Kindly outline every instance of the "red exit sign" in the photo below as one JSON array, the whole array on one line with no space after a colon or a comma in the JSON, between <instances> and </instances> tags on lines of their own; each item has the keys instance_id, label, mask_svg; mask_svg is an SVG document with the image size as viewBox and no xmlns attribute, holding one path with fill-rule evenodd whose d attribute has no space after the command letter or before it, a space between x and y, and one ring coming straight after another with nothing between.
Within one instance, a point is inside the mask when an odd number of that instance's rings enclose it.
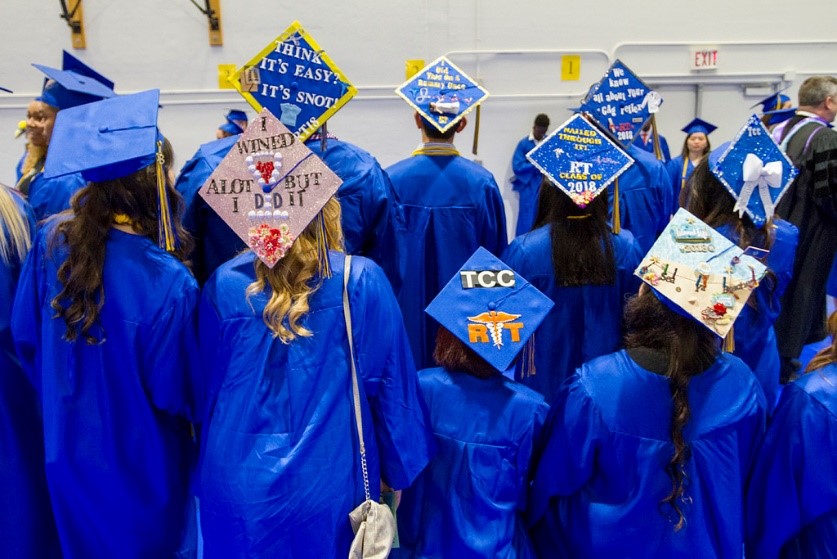
<instances>
[{"instance_id":1,"label":"red exit sign","mask_svg":"<svg viewBox=\"0 0 837 559\"><path fill-rule=\"evenodd\" d=\"M718 68L719 57L718 48L707 48L693 48L690 53L691 61L690 66L692 70L714 70Z\"/></svg>"}]
</instances>

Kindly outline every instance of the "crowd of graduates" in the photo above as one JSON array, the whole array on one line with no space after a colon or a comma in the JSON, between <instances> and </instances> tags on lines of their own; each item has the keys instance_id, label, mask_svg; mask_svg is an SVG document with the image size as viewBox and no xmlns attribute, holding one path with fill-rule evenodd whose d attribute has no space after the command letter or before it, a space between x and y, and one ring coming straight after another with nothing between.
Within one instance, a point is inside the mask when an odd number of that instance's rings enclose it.
<instances>
[{"instance_id":1,"label":"crowd of graduates","mask_svg":"<svg viewBox=\"0 0 837 559\"><path fill-rule=\"evenodd\" d=\"M282 110L229 111L215 141L203 145L178 171L171 146L157 126L159 91L117 96L112 82L66 52L62 69L37 66L47 76L42 93L27 109L27 146L14 187L0 186L0 492L2 545L10 557L346 557L354 536L348 513L369 496L391 502L399 526L392 557L833 557L837 545L837 313L825 321L826 282L837 245L837 136L829 127L837 113L837 79L818 75L800 85L799 108L776 115L778 95L766 101L764 121L749 120L739 135L712 151L708 140L714 126L698 118L686 127L682 153L671 159L652 116L637 125L635 140L621 143L593 113L580 108L576 117L604 147L584 164L622 158L629 162L582 203L555 179L569 156L550 145L549 118L540 114L514 154L514 185L521 204L515 239L508 242L504 201L492 173L459 154L454 141L476 105L464 94L427 101L404 87L422 143L410 156L384 170L373 155L321 127L307 136ZM214 184L248 176L259 203L225 197ZM799 371L802 345L831 335L834 342ZM363 445L356 439L351 363L358 369ZM296 138L255 154L245 141L279 137L289 131ZM467 85L469 77L442 58L430 65ZM717 290L708 309L694 311L711 281ZM317 178L296 191L285 178L291 175Z\"/></svg>"}]
</instances>

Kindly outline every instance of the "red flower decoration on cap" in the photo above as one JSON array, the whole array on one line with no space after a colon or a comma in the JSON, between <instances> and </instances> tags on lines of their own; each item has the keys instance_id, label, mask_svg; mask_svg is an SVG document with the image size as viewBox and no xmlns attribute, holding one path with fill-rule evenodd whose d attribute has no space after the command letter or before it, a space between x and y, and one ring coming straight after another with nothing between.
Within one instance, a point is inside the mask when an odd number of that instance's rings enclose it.
<instances>
[{"instance_id":1,"label":"red flower decoration on cap","mask_svg":"<svg viewBox=\"0 0 837 559\"><path fill-rule=\"evenodd\" d=\"M717 315L722 316L726 314L727 310L726 306L722 303L715 303L713 307L713 310Z\"/></svg>"}]
</instances>

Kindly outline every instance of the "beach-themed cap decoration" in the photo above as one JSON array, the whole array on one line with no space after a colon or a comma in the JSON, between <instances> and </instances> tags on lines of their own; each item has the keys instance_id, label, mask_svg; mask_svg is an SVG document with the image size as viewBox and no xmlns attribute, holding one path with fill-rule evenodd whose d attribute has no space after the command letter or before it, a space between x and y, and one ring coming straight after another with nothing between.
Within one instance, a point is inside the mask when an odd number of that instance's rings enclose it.
<instances>
[{"instance_id":1,"label":"beach-themed cap decoration","mask_svg":"<svg viewBox=\"0 0 837 559\"><path fill-rule=\"evenodd\" d=\"M660 95L649 87L626 66L620 60L616 60L601 79L593 85L579 107L579 111L589 113L602 127L606 129L625 147L632 143L636 135L650 116L658 112L663 101Z\"/></svg>"},{"instance_id":2,"label":"beach-themed cap decoration","mask_svg":"<svg viewBox=\"0 0 837 559\"><path fill-rule=\"evenodd\" d=\"M695 319L722 338L729 333L735 320L745 305L750 294L759 284L767 270L763 264L686 210L681 208L674 216L644 258L635 272L668 306L677 312Z\"/></svg>"},{"instance_id":3,"label":"beach-themed cap decoration","mask_svg":"<svg viewBox=\"0 0 837 559\"><path fill-rule=\"evenodd\" d=\"M337 191L342 181L289 129L265 107L252 121L199 191L201 197L254 252L270 269L282 258L309 223L320 215L320 210ZM329 276L327 247L321 247L320 259L321 273ZM325 243L325 234L322 230L321 239Z\"/></svg>"},{"instance_id":4,"label":"beach-themed cap decoration","mask_svg":"<svg viewBox=\"0 0 837 559\"><path fill-rule=\"evenodd\" d=\"M394 91L400 96L426 120L442 133L446 132L455 125L467 114L478 106L488 95L487 91L443 55L427 65Z\"/></svg>"},{"instance_id":5,"label":"beach-themed cap decoration","mask_svg":"<svg viewBox=\"0 0 837 559\"><path fill-rule=\"evenodd\" d=\"M357 90L326 53L299 22L295 22L229 78L232 84L258 113L266 108L279 118L285 127L304 141L320 127L356 94Z\"/></svg>"},{"instance_id":6,"label":"beach-themed cap decoration","mask_svg":"<svg viewBox=\"0 0 837 559\"><path fill-rule=\"evenodd\" d=\"M468 260L428 306L426 312L487 362L501 372L506 371L548 313L554 304L551 300L499 259L481 246Z\"/></svg>"},{"instance_id":7,"label":"beach-themed cap decoration","mask_svg":"<svg viewBox=\"0 0 837 559\"><path fill-rule=\"evenodd\" d=\"M116 96L113 88L115 84L64 50L61 70L37 64L32 65L46 75L42 92L37 99L60 110Z\"/></svg>"},{"instance_id":8,"label":"beach-themed cap decoration","mask_svg":"<svg viewBox=\"0 0 837 559\"><path fill-rule=\"evenodd\" d=\"M790 160L772 138L770 134L757 116L751 115L746 123L731 143L725 144L711 153L708 162L712 173L729 191L737 200L734 210L742 217L746 211L756 226L761 226L774 215L775 207L799 172Z\"/></svg>"},{"instance_id":9,"label":"beach-themed cap decoration","mask_svg":"<svg viewBox=\"0 0 837 559\"><path fill-rule=\"evenodd\" d=\"M584 208L610 184L614 181L634 163L633 159L596 126L581 115L576 114L559 126L527 154L527 159L546 176L557 187L570 197L579 207ZM618 194L614 194L614 220L618 222ZM614 230L618 228L618 223L614 223Z\"/></svg>"},{"instance_id":10,"label":"beach-themed cap decoration","mask_svg":"<svg viewBox=\"0 0 837 559\"><path fill-rule=\"evenodd\" d=\"M85 180L97 183L121 178L132 174L155 163L158 193L159 245L169 251L177 250L179 243L171 216L163 166L162 137L157 127L160 90L150 90L134 94L115 97L62 110L58 112L44 168L44 178L51 178L79 172Z\"/></svg>"}]
</instances>

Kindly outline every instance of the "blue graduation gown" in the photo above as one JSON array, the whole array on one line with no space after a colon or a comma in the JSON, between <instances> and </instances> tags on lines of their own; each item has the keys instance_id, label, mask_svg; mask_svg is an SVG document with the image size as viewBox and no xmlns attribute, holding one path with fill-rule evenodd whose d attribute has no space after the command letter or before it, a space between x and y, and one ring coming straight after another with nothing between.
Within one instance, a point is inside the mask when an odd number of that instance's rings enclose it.
<instances>
[{"instance_id":1,"label":"blue graduation gown","mask_svg":"<svg viewBox=\"0 0 837 559\"><path fill-rule=\"evenodd\" d=\"M634 164L618 178L619 186L621 227L630 230L644 253L648 251L660 233L668 223L671 213L670 209L672 205L671 193L664 165L652 155L634 145L627 147L627 153L635 160ZM613 182L607 189L611 218L613 205L614 185Z\"/></svg>"},{"instance_id":2,"label":"blue graduation gown","mask_svg":"<svg viewBox=\"0 0 837 559\"><path fill-rule=\"evenodd\" d=\"M692 452L684 467L687 475L685 500L679 504L686 518L685 526L676 533L673 528L676 517L672 508L659 503L671 490L671 480L664 470L674 451L670 433L672 404L668 378L640 368L623 350L583 364L564 389L548 415L546 446L538 464L531 491L532 504L533 542L540 557L608 557L631 558L666 557L741 557L744 538L744 485L765 425L766 401L747 365L731 354L722 354L708 370L691 378L688 394L691 416L683 434Z\"/></svg>"},{"instance_id":3,"label":"blue graduation gown","mask_svg":"<svg viewBox=\"0 0 837 559\"><path fill-rule=\"evenodd\" d=\"M656 157L654 150L654 143L650 134L649 134L647 143L643 143L641 134L637 134L634 140L633 144ZM661 154L663 156L662 163L668 163L671 159L669 147L666 138L659 134L659 139Z\"/></svg>"},{"instance_id":4,"label":"blue graduation gown","mask_svg":"<svg viewBox=\"0 0 837 559\"><path fill-rule=\"evenodd\" d=\"M200 311L201 350L206 374L201 411L203 418L199 490L205 557L229 559L248 557L346 557L352 536L348 513L363 501L364 494L353 408L348 346L342 302L343 253L329 253L333 275L309 299L310 310L301 322L314 335L283 344L265 325L261 314L269 298L264 292L248 298L244 291L254 280L253 253L244 253L220 267L204 288ZM348 285L371 494L374 500L379 496L379 478L395 489L408 487L428 462L433 444L398 306L383 271L369 259L355 257Z\"/></svg>"},{"instance_id":5,"label":"blue graduation gown","mask_svg":"<svg viewBox=\"0 0 837 559\"><path fill-rule=\"evenodd\" d=\"M519 558L534 557L532 546L525 528L524 519L533 453L537 452L548 407L540 395L500 375L487 379L480 379L463 372L448 372L440 367L419 372L422 391L430 412L430 421L439 451L412 486L403 493L398 513L400 548L394 557L466 557Z\"/></svg>"},{"instance_id":6,"label":"blue graduation gown","mask_svg":"<svg viewBox=\"0 0 837 559\"><path fill-rule=\"evenodd\" d=\"M187 524L189 472L195 458L188 421L193 405L190 359L194 359L198 286L186 267L147 238L111 229L107 239L103 278L104 300L96 332L104 341L96 345L65 341L65 321L55 317L50 303L61 290L56 271L67 256L67 248L61 244L52 252L47 246L57 220L52 220L39 232L22 271L15 302L12 326L17 353L38 394L43 412L47 480L64 558L117 557L123 558L172 557L181 546Z\"/></svg>"},{"instance_id":7,"label":"blue graduation gown","mask_svg":"<svg viewBox=\"0 0 837 559\"><path fill-rule=\"evenodd\" d=\"M37 221L41 221L53 215L69 209L72 196L87 185L87 181L78 173L48 179L44 178L43 173L38 173L31 181L29 187L28 201L32 207Z\"/></svg>"},{"instance_id":8,"label":"blue graduation gown","mask_svg":"<svg viewBox=\"0 0 837 559\"><path fill-rule=\"evenodd\" d=\"M0 511L0 538L4 554L9 557L32 558L61 557L45 479L42 424L36 394L24 373L16 356L11 333L12 306L22 263L13 255L8 263L0 259ZM9 190L17 205L19 211L28 220L31 234L35 233L35 220L31 209L16 192ZM5 227L0 220L0 227Z\"/></svg>"},{"instance_id":9,"label":"blue graduation gown","mask_svg":"<svg viewBox=\"0 0 837 559\"><path fill-rule=\"evenodd\" d=\"M798 238L798 230L794 225L778 218L773 222L776 226L774 242L766 264L776 277L776 283L762 282L751 296L751 300L744 306L734 325L733 333L735 345L734 354L743 360L752 370L764 391L768 404L768 410L772 410L779 396L781 364L773 325L781 308L781 297L792 277L794 260ZM734 243L738 243L737 235L731 227L726 226L716 229Z\"/></svg>"},{"instance_id":10,"label":"blue graduation gown","mask_svg":"<svg viewBox=\"0 0 837 559\"><path fill-rule=\"evenodd\" d=\"M668 176L669 186L673 200L672 213L675 213L679 205L679 198L684 177L683 174L684 156L681 154L669 161L665 166ZM686 158L686 163L685 180L688 181L694 171L695 167L690 159Z\"/></svg>"},{"instance_id":11,"label":"blue graduation gown","mask_svg":"<svg viewBox=\"0 0 837 559\"><path fill-rule=\"evenodd\" d=\"M527 160L526 154L538 145L530 135L520 140L515 149L512 161L512 170L514 174L512 180L513 190L519 193L519 209L516 230L516 236L529 232L533 226L537 210L539 192L543 177L541 172Z\"/></svg>"},{"instance_id":12,"label":"blue graduation gown","mask_svg":"<svg viewBox=\"0 0 837 559\"><path fill-rule=\"evenodd\" d=\"M433 365L432 355L438 324L423 311L479 246L496 255L501 254L507 245L505 214L501 194L491 173L481 166L457 155L416 155L395 164L387 169L394 189L394 232L397 251L387 254L385 258L398 261L387 266L397 269L401 284L396 293L417 367L426 368Z\"/></svg>"},{"instance_id":13,"label":"blue graduation gown","mask_svg":"<svg viewBox=\"0 0 837 559\"><path fill-rule=\"evenodd\" d=\"M632 274L644 256L630 231L623 229L620 234L611 236L616 262L616 282L612 285L591 285L563 287L556 283L552 261L551 226L547 225L514 240L503 257L503 261L556 303L535 332L535 373L525 370L522 360L517 362L515 375L519 381L542 394L551 402L555 399L563 383L581 364L594 358L617 350L622 344L622 319L625 297L638 291L640 280Z\"/></svg>"},{"instance_id":14,"label":"blue graduation gown","mask_svg":"<svg viewBox=\"0 0 837 559\"><path fill-rule=\"evenodd\" d=\"M807 559L832 558L837 548L837 414L837 365L831 364L807 374L784 388L756 462L748 487L747 500L747 557L757 559L792 558Z\"/></svg>"}]
</instances>

